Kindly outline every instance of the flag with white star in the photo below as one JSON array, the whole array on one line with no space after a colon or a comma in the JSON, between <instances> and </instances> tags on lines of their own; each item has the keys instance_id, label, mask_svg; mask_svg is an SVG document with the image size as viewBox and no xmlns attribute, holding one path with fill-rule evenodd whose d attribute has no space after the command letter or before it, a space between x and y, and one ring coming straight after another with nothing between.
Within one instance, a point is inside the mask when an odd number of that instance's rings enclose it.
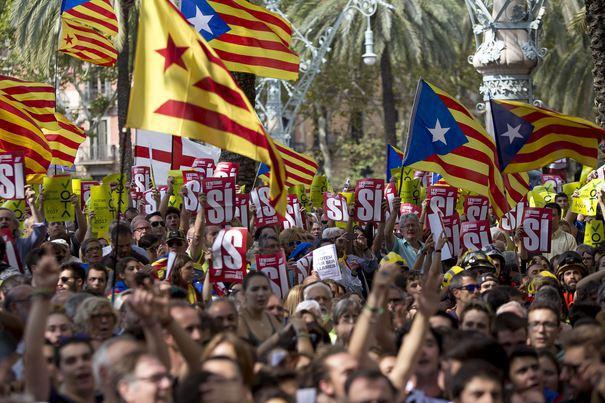
<instances>
[{"instance_id":1,"label":"flag with white star","mask_svg":"<svg viewBox=\"0 0 605 403\"><path fill-rule=\"evenodd\" d=\"M450 95L433 85L421 80L418 86L408 138L407 154L402 165L420 170L439 174L450 185L488 197L495 214L500 218L520 201L529 189L527 174L501 174L497 163L498 157L495 142L482 125L463 105Z\"/></svg>"},{"instance_id":2,"label":"flag with white star","mask_svg":"<svg viewBox=\"0 0 605 403\"><path fill-rule=\"evenodd\" d=\"M533 131L534 127L533 125L512 113L500 104L490 100L490 106L494 130L494 135L496 142L498 153L500 170L503 171L525 144L527 140Z\"/></svg>"},{"instance_id":3,"label":"flag with white star","mask_svg":"<svg viewBox=\"0 0 605 403\"><path fill-rule=\"evenodd\" d=\"M596 167L598 155L598 144L605 136L605 130L594 123L581 118L565 115L546 108L516 101L502 100L490 100L494 127L494 131L498 146L500 169L505 173L525 172L535 169L539 169L554 161L565 158L571 158L580 163L587 166Z\"/></svg>"},{"instance_id":4,"label":"flag with white star","mask_svg":"<svg viewBox=\"0 0 605 403\"><path fill-rule=\"evenodd\" d=\"M203 36L206 41L210 41L231 30L231 29L226 23L206 1L207 0L181 0L180 11L190 24Z\"/></svg>"}]
</instances>

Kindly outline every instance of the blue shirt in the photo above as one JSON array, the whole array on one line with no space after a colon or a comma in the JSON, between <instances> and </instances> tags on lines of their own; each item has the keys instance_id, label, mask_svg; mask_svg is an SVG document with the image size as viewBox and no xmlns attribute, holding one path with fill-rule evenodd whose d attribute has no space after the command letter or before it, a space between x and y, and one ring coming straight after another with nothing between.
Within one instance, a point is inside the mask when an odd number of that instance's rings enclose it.
<instances>
[{"instance_id":1,"label":"blue shirt","mask_svg":"<svg viewBox=\"0 0 605 403\"><path fill-rule=\"evenodd\" d=\"M420 242L420 248L416 249L406 240L395 237L394 239L392 251L398 254L404 258L410 270L414 265L423 246L422 242Z\"/></svg>"}]
</instances>

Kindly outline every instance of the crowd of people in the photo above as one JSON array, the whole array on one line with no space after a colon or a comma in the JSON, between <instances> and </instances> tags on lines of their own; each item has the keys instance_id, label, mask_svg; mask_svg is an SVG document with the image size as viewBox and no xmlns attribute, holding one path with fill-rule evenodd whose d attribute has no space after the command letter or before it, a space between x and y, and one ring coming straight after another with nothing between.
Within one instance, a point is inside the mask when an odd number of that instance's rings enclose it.
<instances>
[{"instance_id":1,"label":"crowd of people","mask_svg":"<svg viewBox=\"0 0 605 403\"><path fill-rule=\"evenodd\" d=\"M306 228L257 227L251 219L247 249L248 270L241 283L212 284L208 272L212 264L212 245L221 228L204 222L204 195L200 194L201 210L196 214L169 206L163 198L158 211L144 215L134 208L127 209L118 222L114 222L106 239L94 237L77 197L72 198L76 212L75 222L45 222L42 196L27 189L28 212L21 223L10 209L0 207L0 228L11 231L20 267L3 263L0 267L0 402L257 402L261 403L318 402L382 403L395 402L600 402L605 400L605 290L605 247L583 245L586 217L569 212L570 198L563 193L544 207L553 210L550 254L529 256L522 246L520 225L515 231L503 231L492 216L492 245L448 260L440 259L448 239L443 235L435 240L425 224L426 202L422 214L397 214L401 200L395 197L389 217L379 223L363 225L351 221L342 228L327 220L320 209L304 210ZM308 259L313 249L332 244L336 247L342 280L322 279L312 270L301 282L295 273L299 259ZM275 294L270 277L255 268L255 255L282 251L286 254L290 285L285 299ZM5 261L7 243L0 237L0 260ZM175 191L170 185L165 198Z\"/></svg>"}]
</instances>

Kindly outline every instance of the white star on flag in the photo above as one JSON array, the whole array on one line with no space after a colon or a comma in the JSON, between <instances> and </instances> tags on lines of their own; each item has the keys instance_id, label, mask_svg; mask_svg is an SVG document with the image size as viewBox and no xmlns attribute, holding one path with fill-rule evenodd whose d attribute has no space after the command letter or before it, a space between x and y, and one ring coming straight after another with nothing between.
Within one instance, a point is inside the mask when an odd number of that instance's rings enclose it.
<instances>
[{"instance_id":1,"label":"white star on flag","mask_svg":"<svg viewBox=\"0 0 605 403\"><path fill-rule=\"evenodd\" d=\"M201 29L207 32L212 35L213 33L209 25L209 23L214 16L215 15L204 15L200 9L196 5L196 13L194 17L187 19L189 23L193 25L196 31L200 32Z\"/></svg>"},{"instance_id":2,"label":"white star on flag","mask_svg":"<svg viewBox=\"0 0 605 403\"><path fill-rule=\"evenodd\" d=\"M440 122L438 118L436 124L434 128L428 128L428 130L432 135L432 142L440 141L444 144L447 145L446 139L445 138L445 134L451 129L446 127L444 128L442 127Z\"/></svg>"},{"instance_id":3,"label":"white star on flag","mask_svg":"<svg viewBox=\"0 0 605 403\"><path fill-rule=\"evenodd\" d=\"M507 123L507 131L502 134L501 133L501 137L507 137L509 140L509 144L512 144L515 139L518 138L523 139L523 137L519 132L520 129L522 125L520 123L518 126L514 127Z\"/></svg>"}]
</instances>

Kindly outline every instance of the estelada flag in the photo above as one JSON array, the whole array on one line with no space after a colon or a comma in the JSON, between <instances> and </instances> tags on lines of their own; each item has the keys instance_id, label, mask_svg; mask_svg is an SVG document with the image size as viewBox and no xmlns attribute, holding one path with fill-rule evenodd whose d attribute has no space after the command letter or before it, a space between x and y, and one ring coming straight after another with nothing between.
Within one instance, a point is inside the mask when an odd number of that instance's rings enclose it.
<instances>
[{"instance_id":1,"label":"estelada flag","mask_svg":"<svg viewBox=\"0 0 605 403\"><path fill-rule=\"evenodd\" d=\"M285 211L287 191L285 187L286 173L283 162L275 145L264 129L254 109L221 60L207 43L168 0L143 0L141 5L133 79L134 83L131 94L127 123L129 127L158 131L201 140L221 148L267 164L275 174L271 176L271 202L282 215Z\"/></svg>"},{"instance_id":2,"label":"estelada flag","mask_svg":"<svg viewBox=\"0 0 605 403\"><path fill-rule=\"evenodd\" d=\"M566 115L544 108L516 101L498 100L490 100L490 106L496 141L498 148L500 168L503 172L524 172L534 169L539 169L554 161L564 158L571 158L584 165L596 167L598 156L598 144L605 136L605 130L594 123L581 118Z\"/></svg>"},{"instance_id":3,"label":"estelada flag","mask_svg":"<svg viewBox=\"0 0 605 403\"><path fill-rule=\"evenodd\" d=\"M115 65L117 59L118 53L113 42L102 34L91 28L76 22L62 19L62 23L61 36L58 50L83 61L106 67Z\"/></svg>"},{"instance_id":4,"label":"estelada flag","mask_svg":"<svg viewBox=\"0 0 605 403\"><path fill-rule=\"evenodd\" d=\"M451 185L488 197L495 214L500 218L520 201L529 189L526 175L520 174L502 175L499 169L496 145L493 139L465 107L454 98L435 86L420 79L416 95L408 140L407 153L402 165L439 174Z\"/></svg>"},{"instance_id":5,"label":"estelada flag","mask_svg":"<svg viewBox=\"0 0 605 403\"><path fill-rule=\"evenodd\" d=\"M85 141L86 135L83 129L77 126L60 113L55 113L58 126L57 130L42 129L51 149L52 155L52 164L67 166L73 166L79 146Z\"/></svg>"}]
</instances>

